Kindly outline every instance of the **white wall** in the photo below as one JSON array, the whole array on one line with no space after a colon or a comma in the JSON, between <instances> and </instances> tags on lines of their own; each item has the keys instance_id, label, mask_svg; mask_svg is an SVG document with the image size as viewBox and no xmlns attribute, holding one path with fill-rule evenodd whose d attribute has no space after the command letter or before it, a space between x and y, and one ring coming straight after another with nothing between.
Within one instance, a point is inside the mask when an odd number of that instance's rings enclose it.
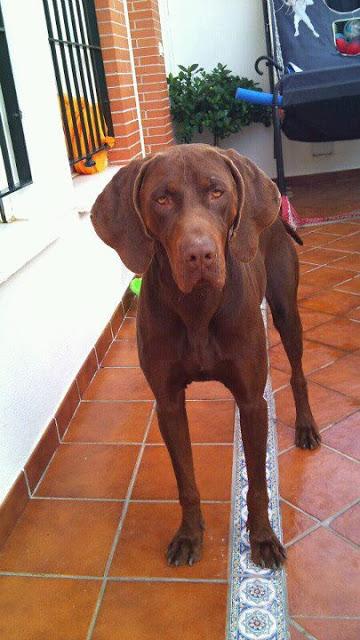
<instances>
[{"instance_id":1,"label":"white wall","mask_svg":"<svg viewBox=\"0 0 360 640\"><path fill-rule=\"evenodd\" d=\"M257 75L254 68L254 63L257 57L266 53L262 4L261 0L222 0L209 0L205 2L190 0L160 0L166 65L168 72L178 73L177 64L188 65L196 62L206 69L211 69L219 62L226 64L235 74L248 77L259 82L264 89L268 90L267 67L263 77ZM329 156L313 157L311 144L289 141L284 136L284 156L287 175L299 175L355 168L360 167L360 140L334 143L334 153ZM266 129L260 125L253 125L247 129L221 142L222 146L235 148L241 153L250 157L272 176L276 175L272 144L272 129Z\"/></svg>"},{"instance_id":2,"label":"white wall","mask_svg":"<svg viewBox=\"0 0 360 640\"><path fill-rule=\"evenodd\" d=\"M70 175L57 99L53 70L41 0L22 2L1 0L20 107L23 112L23 123L34 184L5 199L8 211L24 221L0 226L0 271L5 279L0 288L0 503L26 462L84 360L105 326L128 285L131 275L121 263L116 254L99 240L92 229L88 216L79 217L75 209L86 209L114 170L105 175L83 177L75 180L76 192Z\"/></svg>"}]
</instances>

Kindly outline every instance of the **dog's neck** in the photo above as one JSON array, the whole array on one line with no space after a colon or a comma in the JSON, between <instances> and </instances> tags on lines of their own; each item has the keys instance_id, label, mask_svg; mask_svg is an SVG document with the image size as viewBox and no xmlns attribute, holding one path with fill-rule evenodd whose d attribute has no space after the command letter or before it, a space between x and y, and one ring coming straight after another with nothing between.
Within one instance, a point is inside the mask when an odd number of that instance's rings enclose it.
<instances>
[{"instance_id":1,"label":"dog's neck","mask_svg":"<svg viewBox=\"0 0 360 640\"><path fill-rule=\"evenodd\" d=\"M173 276L168 258L164 249L159 247L153 260L151 268L153 277L153 287L156 281L157 285L162 292L162 300L181 320L185 326L190 346L199 362L206 368L209 339L209 324L223 303L226 287L222 290L217 289L209 284L204 284L194 288L189 294L184 294L178 287Z\"/></svg>"}]
</instances>

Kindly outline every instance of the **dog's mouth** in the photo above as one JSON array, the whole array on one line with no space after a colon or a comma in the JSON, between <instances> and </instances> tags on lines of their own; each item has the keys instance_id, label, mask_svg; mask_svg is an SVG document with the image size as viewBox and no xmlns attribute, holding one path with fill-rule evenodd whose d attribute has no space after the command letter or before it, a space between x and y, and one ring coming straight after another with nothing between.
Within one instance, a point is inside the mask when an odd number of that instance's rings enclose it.
<instances>
[{"instance_id":1,"label":"dog's mouth","mask_svg":"<svg viewBox=\"0 0 360 640\"><path fill-rule=\"evenodd\" d=\"M175 273L173 272L173 276L176 283L181 292L185 294L188 294L194 291L209 289L222 290L225 284L225 270L221 270L217 267L213 271L209 272L200 270L196 273L192 272L189 273L187 269L183 267L180 272Z\"/></svg>"}]
</instances>

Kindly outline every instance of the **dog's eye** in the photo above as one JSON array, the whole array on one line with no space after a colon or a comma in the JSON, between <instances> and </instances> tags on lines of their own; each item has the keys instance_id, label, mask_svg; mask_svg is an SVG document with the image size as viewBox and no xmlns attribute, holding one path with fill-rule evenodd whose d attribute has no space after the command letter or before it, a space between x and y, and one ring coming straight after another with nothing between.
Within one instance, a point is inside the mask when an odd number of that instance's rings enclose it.
<instances>
[{"instance_id":1,"label":"dog's eye","mask_svg":"<svg viewBox=\"0 0 360 640\"><path fill-rule=\"evenodd\" d=\"M156 197L156 202L160 205L165 205L169 204L170 201L168 196L161 196L157 198Z\"/></svg>"},{"instance_id":2,"label":"dog's eye","mask_svg":"<svg viewBox=\"0 0 360 640\"><path fill-rule=\"evenodd\" d=\"M215 199L216 199L220 198L223 194L224 192L222 190L218 189L215 189L211 190L211 197Z\"/></svg>"}]
</instances>

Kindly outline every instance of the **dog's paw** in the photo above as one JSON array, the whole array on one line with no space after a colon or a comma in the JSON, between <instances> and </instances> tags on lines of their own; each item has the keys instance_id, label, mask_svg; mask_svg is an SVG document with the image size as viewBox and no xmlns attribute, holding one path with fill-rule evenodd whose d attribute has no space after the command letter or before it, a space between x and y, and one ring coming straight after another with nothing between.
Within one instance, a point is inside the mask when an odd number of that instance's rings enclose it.
<instances>
[{"instance_id":1,"label":"dog's paw","mask_svg":"<svg viewBox=\"0 0 360 640\"><path fill-rule=\"evenodd\" d=\"M269 535L260 540L255 538L255 540L250 534L251 556L253 562L263 568L275 569L280 567L286 561L286 550L272 531L269 534Z\"/></svg>"},{"instance_id":2,"label":"dog's paw","mask_svg":"<svg viewBox=\"0 0 360 640\"><path fill-rule=\"evenodd\" d=\"M192 566L196 562L200 560L202 548L202 532L196 535L187 535L179 531L172 540L167 550L167 561L169 565L178 566L188 565Z\"/></svg>"},{"instance_id":3,"label":"dog's paw","mask_svg":"<svg viewBox=\"0 0 360 640\"><path fill-rule=\"evenodd\" d=\"M311 450L315 449L319 447L321 442L321 437L319 432L314 424L304 426L300 425L296 425L295 436L295 445L302 449L307 449Z\"/></svg>"}]
</instances>

